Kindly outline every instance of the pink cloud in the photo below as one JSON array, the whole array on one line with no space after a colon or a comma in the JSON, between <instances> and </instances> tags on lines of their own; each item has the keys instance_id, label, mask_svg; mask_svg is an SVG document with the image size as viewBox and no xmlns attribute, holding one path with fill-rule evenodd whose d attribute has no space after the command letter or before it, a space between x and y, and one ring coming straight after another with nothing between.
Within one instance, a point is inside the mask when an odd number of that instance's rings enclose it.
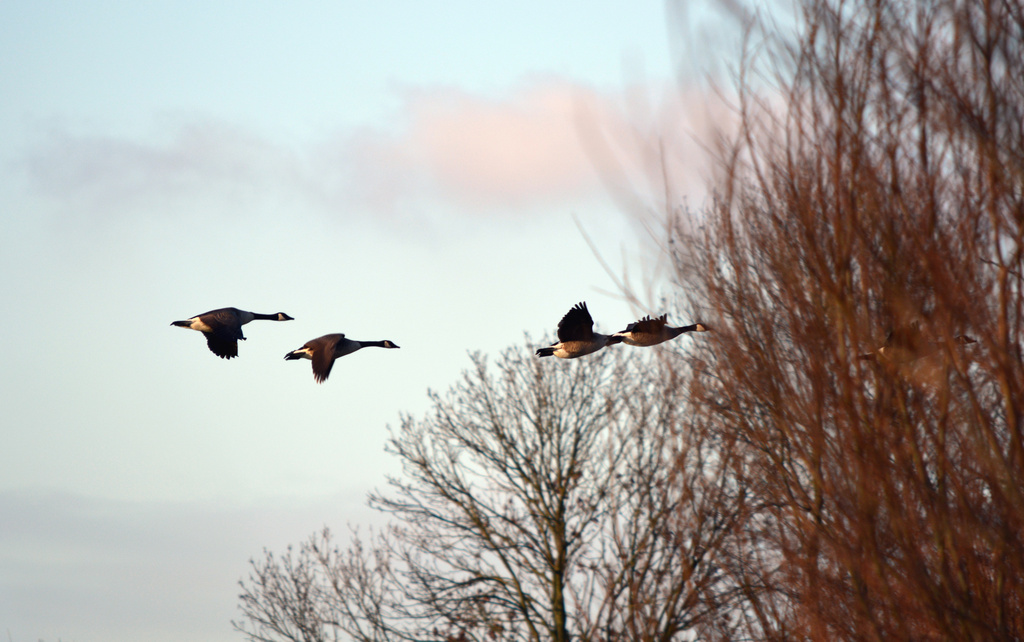
<instances>
[{"instance_id":1,"label":"pink cloud","mask_svg":"<svg viewBox=\"0 0 1024 642\"><path fill-rule=\"evenodd\" d=\"M418 90L408 94L398 134L375 131L362 132L353 146L361 190L374 190L379 197L394 198L427 192L469 208L515 207L550 202L572 202L602 194L602 182L613 190L641 189L644 180L664 177L661 162L686 192L702 185L701 170L707 167L704 146L718 122L698 92L684 93L668 88L637 87L625 92L603 93L574 83L552 81L530 84L503 98L482 97L454 89ZM655 193L665 193L662 185Z\"/></svg>"},{"instance_id":2,"label":"pink cloud","mask_svg":"<svg viewBox=\"0 0 1024 642\"><path fill-rule=\"evenodd\" d=\"M593 100L593 96L571 86L546 85L532 87L506 100L489 100L454 91L420 95L413 106L409 132L401 148L408 160L424 168L443 191L457 198L475 201L525 201L572 198L595 186L595 174L578 137L573 121L582 103Z\"/></svg>"}]
</instances>

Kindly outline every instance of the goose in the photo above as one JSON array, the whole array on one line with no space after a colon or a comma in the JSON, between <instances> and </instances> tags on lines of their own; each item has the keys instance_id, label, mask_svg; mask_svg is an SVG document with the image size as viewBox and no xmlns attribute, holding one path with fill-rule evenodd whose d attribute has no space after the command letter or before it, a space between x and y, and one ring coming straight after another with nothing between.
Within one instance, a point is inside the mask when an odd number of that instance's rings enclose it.
<instances>
[{"instance_id":1,"label":"goose","mask_svg":"<svg viewBox=\"0 0 1024 642\"><path fill-rule=\"evenodd\" d=\"M921 332L919 321L915 321L910 324L896 327L889 331L883 344L873 352L858 355L858 360L867 360L897 364L903 364L910 363L935 352L940 349L944 342L929 339ZM965 335L957 335L951 338L955 345L965 345L977 342L972 338Z\"/></svg>"},{"instance_id":2,"label":"goose","mask_svg":"<svg viewBox=\"0 0 1024 642\"><path fill-rule=\"evenodd\" d=\"M292 320L294 318L282 312L274 314L260 314L242 310L232 307L228 307L207 312L184 320L171 322L172 326L188 328L204 333L209 349L216 355L225 359L230 359L238 355L238 340L246 340L240 327L254 320L266 320L283 321Z\"/></svg>"},{"instance_id":3,"label":"goose","mask_svg":"<svg viewBox=\"0 0 1024 642\"><path fill-rule=\"evenodd\" d=\"M557 330L558 342L553 344L549 347L542 347L535 352L538 357L554 356L567 359L580 357L597 351L606 346L621 342L623 338L593 332L593 320L588 310L585 302L580 302L569 310L558 324Z\"/></svg>"},{"instance_id":4,"label":"goose","mask_svg":"<svg viewBox=\"0 0 1024 642\"><path fill-rule=\"evenodd\" d=\"M400 348L390 340L374 341L359 341L348 339L341 333L334 333L325 335L309 341L300 348L287 353L284 358L288 360L307 359L311 360L314 377L317 383L323 383L328 378L335 360L365 347L377 347L393 349Z\"/></svg>"},{"instance_id":5,"label":"goose","mask_svg":"<svg viewBox=\"0 0 1024 642\"><path fill-rule=\"evenodd\" d=\"M620 337L622 342L629 345L646 347L656 345L675 338L681 334L691 332L708 332L708 327L701 323L678 327L667 326L667 314L653 319L649 315L631 324L624 330L613 334L614 337Z\"/></svg>"}]
</instances>

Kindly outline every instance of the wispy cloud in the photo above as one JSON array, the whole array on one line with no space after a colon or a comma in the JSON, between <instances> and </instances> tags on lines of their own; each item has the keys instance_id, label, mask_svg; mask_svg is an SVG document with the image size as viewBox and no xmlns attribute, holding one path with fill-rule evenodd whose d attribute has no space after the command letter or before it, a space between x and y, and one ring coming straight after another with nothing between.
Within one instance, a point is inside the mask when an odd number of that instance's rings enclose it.
<instances>
[{"instance_id":1,"label":"wispy cloud","mask_svg":"<svg viewBox=\"0 0 1024 642\"><path fill-rule=\"evenodd\" d=\"M216 121L160 122L158 139L135 140L106 136L83 136L53 128L44 135L38 147L26 157L24 166L32 185L38 193L70 205L73 211L86 215L103 215L179 206L185 207L224 200L243 205L267 195L268 190L286 188L289 192L300 187L303 179L299 156L257 134Z\"/></svg>"},{"instance_id":2,"label":"wispy cloud","mask_svg":"<svg viewBox=\"0 0 1024 642\"><path fill-rule=\"evenodd\" d=\"M487 213L540 205L579 202L600 192L601 181L633 185L642 176L661 176L666 156L672 159L668 170L690 177L703 165L698 140L714 126L699 95L643 86L609 94L556 78L528 83L499 97L474 95L456 88L416 88L405 93L403 107L390 125L339 132L331 138L303 146L285 146L264 135L215 121L167 122L156 139L134 140L51 131L24 164L34 187L41 193L73 205L76 212L107 215L116 211L172 207L231 205L234 209L253 203L285 200L330 213L363 212L392 215L413 198L439 202L467 212Z\"/></svg>"}]
</instances>

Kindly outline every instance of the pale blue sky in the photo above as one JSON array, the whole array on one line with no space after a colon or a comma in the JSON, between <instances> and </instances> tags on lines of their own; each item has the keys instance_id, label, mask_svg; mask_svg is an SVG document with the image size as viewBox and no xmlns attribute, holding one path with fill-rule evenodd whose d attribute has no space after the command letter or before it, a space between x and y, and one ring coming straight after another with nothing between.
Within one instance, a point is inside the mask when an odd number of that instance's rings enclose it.
<instances>
[{"instance_id":1,"label":"pale blue sky","mask_svg":"<svg viewBox=\"0 0 1024 642\"><path fill-rule=\"evenodd\" d=\"M250 557L300 541L324 524L339 529L371 519L361 501L396 465L383 451L388 425L427 409L426 389L446 390L468 364L467 350L495 354L509 345L550 337L559 318L577 301L587 300L601 330L614 331L649 310L624 303L577 229L576 216L614 266L652 267L657 257L596 174L605 150L642 184L650 159L635 142L671 122L680 140L714 122L696 106L689 121L677 106L700 104L701 89L675 85L675 44L662 2L518 2L348 2L0 2L0 309L6 366L0 374L3 424L0 452L0 635L21 641L234 640L237 586ZM218 360L197 332L170 327L170 322L223 306L292 314L294 322L248 324L238 360ZM339 361L325 385L315 385L308 362L284 362L284 353L328 332L397 342L400 351L365 350ZM684 152L672 167L684 175L674 199L694 198L705 166Z\"/></svg>"}]
</instances>

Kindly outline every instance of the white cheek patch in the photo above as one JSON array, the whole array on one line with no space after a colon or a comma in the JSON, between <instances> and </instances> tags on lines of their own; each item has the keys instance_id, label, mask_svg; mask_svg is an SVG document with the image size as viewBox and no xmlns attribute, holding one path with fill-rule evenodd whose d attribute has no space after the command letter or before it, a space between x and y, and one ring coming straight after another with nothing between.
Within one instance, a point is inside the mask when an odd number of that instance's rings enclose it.
<instances>
[{"instance_id":1,"label":"white cheek patch","mask_svg":"<svg viewBox=\"0 0 1024 642\"><path fill-rule=\"evenodd\" d=\"M212 328L203 322L200 318L197 317L190 320L191 322L190 328L196 330L203 332L208 332L212 331Z\"/></svg>"}]
</instances>

